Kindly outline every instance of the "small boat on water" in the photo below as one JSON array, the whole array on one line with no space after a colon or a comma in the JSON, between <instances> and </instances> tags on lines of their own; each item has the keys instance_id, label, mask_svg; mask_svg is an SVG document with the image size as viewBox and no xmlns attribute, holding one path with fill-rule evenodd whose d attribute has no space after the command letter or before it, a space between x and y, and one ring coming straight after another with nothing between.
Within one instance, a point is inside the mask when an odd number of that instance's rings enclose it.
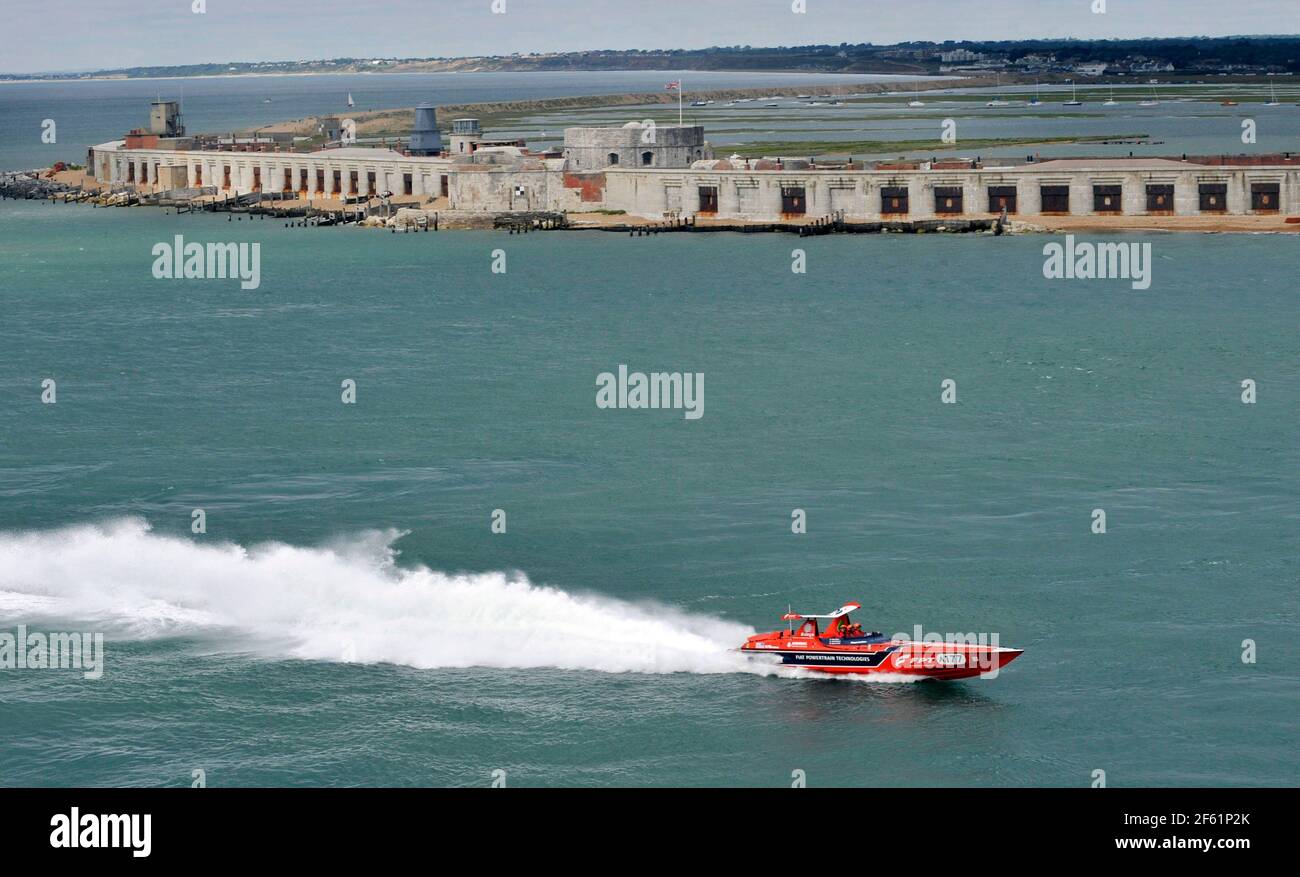
<instances>
[{"instance_id":1,"label":"small boat on water","mask_svg":"<svg viewBox=\"0 0 1300 877\"><path fill-rule=\"evenodd\" d=\"M1118 102L1114 98L1113 89L1113 85L1110 89L1110 96L1107 101L1103 102L1102 106L1117 106Z\"/></svg>"},{"instance_id":2,"label":"small boat on water","mask_svg":"<svg viewBox=\"0 0 1300 877\"><path fill-rule=\"evenodd\" d=\"M1263 105L1269 107L1276 107L1281 106L1280 102L1277 100L1276 93L1275 84L1270 77L1270 100L1264 103Z\"/></svg>"},{"instance_id":3,"label":"small boat on water","mask_svg":"<svg viewBox=\"0 0 1300 877\"><path fill-rule=\"evenodd\" d=\"M1077 99L1077 86L1071 79L1072 91L1072 95L1071 100L1063 102L1062 106L1082 106L1082 102Z\"/></svg>"},{"instance_id":4,"label":"small boat on water","mask_svg":"<svg viewBox=\"0 0 1300 877\"><path fill-rule=\"evenodd\" d=\"M788 623L787 630L751 635L738 650L750 657L818 673L903 676L942 680L966 679L996 672L1022 654L1024 650L967 642L923 642L887 637L878 632L866 632L849 618L861 605L851 601L832 613L818 615L788 612L781 618ZM801 622L796 630L794 621Z\"/></svg>"},{"instance_id":5,"label":"small boat on water","mask_svg":"<svg viewBox=\"0 0 1300 877\"><path fill-rule=\"evenodd\" d=\"M1222 106L1237 106L1238 102L1234 100L1228 99L1224 99L1221 103Z\"/></svg>"},{"instance_id":6,"label":"small boat on water","mask_svg":"<svg viewBox=\"0 0 1300 877\"><path fill-rule=\"evenodd\" d=\"M991 108L1006 106L1008 103L999 96L986 102L985 106ZM997 78L997 86L1000 90L1000 74Z\"/></svg>"}]
</instances>

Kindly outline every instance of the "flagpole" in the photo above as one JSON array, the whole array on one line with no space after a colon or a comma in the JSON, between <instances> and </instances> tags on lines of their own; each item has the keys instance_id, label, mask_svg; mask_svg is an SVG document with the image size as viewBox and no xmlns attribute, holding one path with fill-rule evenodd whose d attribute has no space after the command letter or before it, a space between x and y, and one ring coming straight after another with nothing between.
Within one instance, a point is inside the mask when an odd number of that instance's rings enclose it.
<instances>
[{"instance_id":1,"label":"flagpole","mask_svg":"<svg viewBox=\"0 0 1300 877\"><path fill-rule=\"evenodd\" d=\"M678 84L679 98L679 127L683 127L683 94L684 88L683 81L679 78Z\"/></svg>"}]
</instances>

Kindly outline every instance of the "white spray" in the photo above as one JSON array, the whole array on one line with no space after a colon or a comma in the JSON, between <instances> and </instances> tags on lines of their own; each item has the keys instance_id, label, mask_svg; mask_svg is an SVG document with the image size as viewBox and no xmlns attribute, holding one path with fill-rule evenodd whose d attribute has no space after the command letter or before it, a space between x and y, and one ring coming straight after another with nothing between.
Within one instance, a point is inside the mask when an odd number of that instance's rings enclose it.
<instances>
[{"instance_id":1,"label":"white spray","mask_svg":"<svg viewBox=\"0 0 1300 877\"><path fill-rule=\"evenodd\" d=\"M132 518L51 530L0 533L0 618L17 620L37 615L99 622L132 639L190 635L230 650L254 650L268 655L332 661L385 662L422 668L471 667L583 669L610 672L772 673L774 669L731 651L754 630L725 620L593 596L579 596L497 572L449 575L420 566L397 567L392 544L400 532L367 533L326 547L298 547L274 542L246 547L154 534L143 520Z\"/></svg>"}]
</instances>

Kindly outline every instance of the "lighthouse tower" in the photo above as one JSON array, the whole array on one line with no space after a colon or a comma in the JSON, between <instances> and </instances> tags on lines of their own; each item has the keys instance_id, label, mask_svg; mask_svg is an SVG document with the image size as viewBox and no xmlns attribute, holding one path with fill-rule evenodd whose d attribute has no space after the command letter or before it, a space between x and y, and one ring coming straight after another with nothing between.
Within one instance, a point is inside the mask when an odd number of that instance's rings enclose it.
<instances>
[{"instance_id":1,"label":"lighthouse tower","mask_svg":"<svg viewBox=\"0 0 1300 877\"><path fill-rule=\"evenodd\" d=\"M437 127L436 114L436 109L433 105L423 104L416 108L414 125L411 134L409 144L409 151L412 155L427 156L438 156L442 151L443 145L441 135Z\"/></svg>"}]
</instances>

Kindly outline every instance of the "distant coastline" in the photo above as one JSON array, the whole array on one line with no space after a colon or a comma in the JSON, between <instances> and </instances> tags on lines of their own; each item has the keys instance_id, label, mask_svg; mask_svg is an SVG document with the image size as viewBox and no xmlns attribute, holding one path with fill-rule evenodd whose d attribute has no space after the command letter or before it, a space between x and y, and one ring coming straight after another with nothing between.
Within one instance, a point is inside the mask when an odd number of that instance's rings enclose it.
<instances>
[{"instance_id":1,"label":"distant coastline","mask_svg":"<svg viewBox=\"0 0 1300 877\"><path fill-rule=\"evenodd\" d=\"M771 74L931 75L958 71L961 65L1010 72L1066 72L1099 65L1111 72L1135 75L1152 72L1200 75L1223 72L1300 74L1300 35L1252 35L1248 36L1155 38L1116 40L1041 39L1006 41L912 42L884 46L869 43L788 47L714 47L703 49L612 50L439 58L345 58L115 67L64 74L48 71L27 74L0 71L0 81L55 81L113 79L149 79L230 76L470 72L665 72L682 71Z\"/></svg>"}]
</instances>

